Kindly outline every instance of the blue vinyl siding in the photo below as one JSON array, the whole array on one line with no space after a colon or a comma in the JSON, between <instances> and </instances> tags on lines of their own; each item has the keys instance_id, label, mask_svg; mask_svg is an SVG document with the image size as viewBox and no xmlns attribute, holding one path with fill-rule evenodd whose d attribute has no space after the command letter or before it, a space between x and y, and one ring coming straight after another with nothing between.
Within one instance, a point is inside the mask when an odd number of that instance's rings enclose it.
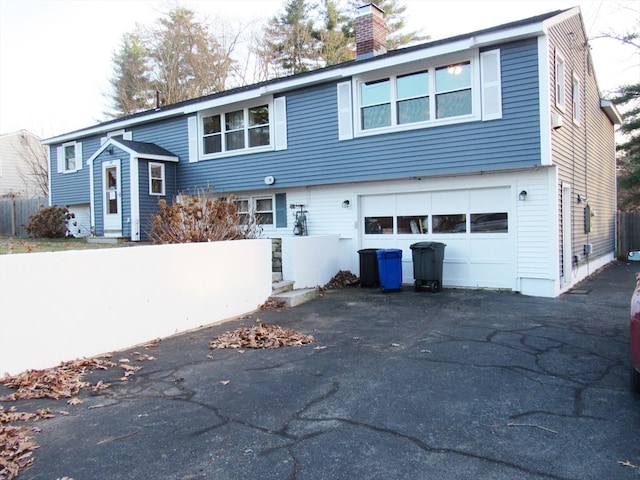
<instances>
[{"instance_id":1,"label":"blue vinyl siding","mask_svg":"<svg viewBox=\"0 0 640 480\"><path fill-rule=\"evenodd\" d=\"M149 160L140 160L138 164L139 168L139 190L140 236L141 240L148 240L153 217L158 211L158 202L164 199L170 204L177 193L176 189L177 181L177 167L176 163L152 161L155 163L164 163L165 167L165 196L149 195Z\"/></svg>"},{"instance_id":2,"label":"blue vinyl siding","mask_svg":"<svg viewBox=\"0 0 640 480\"><path fill-rule=\"evenodd\" d=\"M180 163L179 190L212 185L219 191L257 190L266 189L262 179L268 175L274 176L278 187L313 185L433 175L453 174L516 168L540 163L539 95L536 38L501 46L503 118L486 122L478 121L363 137L338 142L338 131L336 83L331 83L287 93L288 149L284 151L260 153L201 161L190 164Z\"/></svg>"},{"instance_id":3,"label":"blue vinyl siding","mask_svg":"<svg viewBox=\"0 0 640 480\"><path fill-rule=\"evenodd\" d=\"M59 144L51 145L50 152L50 163L51 181L50 190L52 194L52 204L60 206L78 204L88 204L90 200L89 179L89 168L86 163L88 159L100 145L100 139L93 136L93 138L79 140L82 144L82 169L78 171L70 173L58 173L57 166L57 155Z\"/></svg>"}]
</instances>

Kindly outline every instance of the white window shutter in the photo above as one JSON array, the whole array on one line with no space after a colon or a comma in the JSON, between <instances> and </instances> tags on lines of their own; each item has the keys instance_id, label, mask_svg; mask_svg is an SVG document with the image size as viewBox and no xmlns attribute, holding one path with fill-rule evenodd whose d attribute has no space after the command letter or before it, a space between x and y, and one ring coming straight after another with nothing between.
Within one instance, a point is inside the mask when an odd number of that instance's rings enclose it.
<instances>
[{"instance_id":1,"label":"white window shutter","mask_svg":"<svg viewBox=\"0 0 640 480\"><path fill-rule=\"evenodd\" d=\"M76 170L81 170L83 166L82 163L82 143L78 141L75 145L75 160Z\"/></svg>"},{"instance_id":2,"label":"white window shutter","mask_svg":"<svg viewBox=\"0 0 640 480\"><path fill-rule=\"evenodd\" d=\"M339 141L353 139L353 124L352 105L351 82L343 82L337 84L338 123L339 137Z\"/></svg>"},{"instance_id":3,"label":"white window shutter","mask_svg":"<svg viewBox=\"0 0 640 480\"><path fill-rule=\"evenodd\" d=\"M274 134L275 150L283 150L287 149L287 130L286 107L286 97L278 97L273 100L274 112Z\"/></svg>"},{"instance_id":4,"label":"white window shutter","mask_svg":"<svg viewBox=\"0 0 640 480\"><path fill-rule=\"evenodd\" d=\"M481 75L481 80L482 86L481 90L482 98L482 117L483 121L502 118L501 85L500 50L497 49L480 53Z\"/></svg>"},{"instance_id":5,"label":"white window shutter","mask_svg":"<svg viewBox=\"0 0 640 480\"><path fill-rule=\"evenodd\" d=\"M57 150L57 155L56 153L57 159L57 173L64 173L64 169L63 146L59 146L56 150Z\"/></svg>"},{"instance_id":6,"label":"white window shutter","mask_svg":"<svg viewBox=\"0 0 640 480\"><path fill-rule=\"evenodd\" d=\"M193 116L188 118L188 134L189 156L189 163L198 162L198 116Z\"/></svg>"}]
</instances>

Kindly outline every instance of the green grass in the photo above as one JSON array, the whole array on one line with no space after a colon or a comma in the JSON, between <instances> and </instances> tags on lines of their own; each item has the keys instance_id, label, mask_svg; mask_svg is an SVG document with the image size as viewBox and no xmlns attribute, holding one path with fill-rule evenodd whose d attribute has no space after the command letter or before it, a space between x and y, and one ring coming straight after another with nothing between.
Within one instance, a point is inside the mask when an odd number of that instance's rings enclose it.
<instances>
[{"instance_id":1,"label":"green grass","mask_svg":"<svg viewBox=\"0 0 640 480\"><path fill-rule=\"evenodd\" d=\"M25 253L47 252L107 248L111 248L117 246L116 244L97 244L89 243L83 238L62 238L58 239L34 238L0 237L0 255L6 254Z\"/></svg>"}]
</instances>

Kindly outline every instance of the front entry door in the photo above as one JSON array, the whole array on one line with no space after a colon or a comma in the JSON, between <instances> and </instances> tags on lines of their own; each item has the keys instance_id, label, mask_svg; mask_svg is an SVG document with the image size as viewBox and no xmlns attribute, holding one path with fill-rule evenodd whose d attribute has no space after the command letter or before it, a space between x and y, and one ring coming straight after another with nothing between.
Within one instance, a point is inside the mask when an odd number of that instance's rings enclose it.
<instances>
[{"instance_id":1,"label":"front entry door","mask_svg":"<svg viewBox=\"0 0 640 480\"><path fill-rule=\"evenodd\" d=\"M104 213L104 237L118 237L122 236L122 212L121 197L120 160L113 160L103 164L103 183Z\"/></svg>"}]
</instances>

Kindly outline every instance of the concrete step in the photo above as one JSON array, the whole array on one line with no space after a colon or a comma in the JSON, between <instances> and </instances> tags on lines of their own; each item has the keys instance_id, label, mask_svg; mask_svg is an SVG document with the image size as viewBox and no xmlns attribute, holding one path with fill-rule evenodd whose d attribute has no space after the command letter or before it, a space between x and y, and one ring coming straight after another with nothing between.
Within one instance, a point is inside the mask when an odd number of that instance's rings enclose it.
<instances>
[{"instance_id":1,"label":"concrete step","mask_svg":"<svg viewBox=\"0 0 640 480\"><path fill-rule=\"evenodd\" d=\"M272 283L272 295L274 295L293 290L294 281L284 281L280 280L282 281L277 281Z\"/></svg>"},{"instance_id":2,"label":"concrete step","mask_svg":"<svg viewBox=\"0 0 640 480\"><path fill-rule=\"evenodd\" d=\"M317 298L317 289L313 288L307 289L299 289L286 291L281 293L272 295L271 298L274 302L282 302L286 303L288 307L293 307L314 299Z\"/></svg>"},{"instance_id":3,"label":"concrete step","mask_svg":"<svg viewBox=\"0 0 640 480\"><path fill-rule=\"evenodd\" d=\"M273 283L277 282L281 282L283 279L283 277L282 272L272 272L272 281Z\"/></svg>"}]
</instances>

